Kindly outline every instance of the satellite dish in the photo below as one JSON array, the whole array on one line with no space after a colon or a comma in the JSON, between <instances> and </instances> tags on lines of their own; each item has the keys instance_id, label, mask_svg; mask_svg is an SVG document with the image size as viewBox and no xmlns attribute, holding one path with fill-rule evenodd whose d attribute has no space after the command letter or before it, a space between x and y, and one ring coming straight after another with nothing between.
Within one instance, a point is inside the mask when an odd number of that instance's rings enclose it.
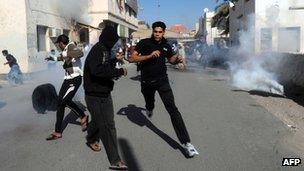
<instances>
[{"instance_id":1,"label":"satellite dish","mask_svg":"<svg viewBox=\"0 0 304 171\"><path fill-rule=\"evenodd\" d=\"M203 12L204 10L204 14L205 13L209 12L209 9L208 8L204 8Z\"/></svg>"}]
</instances>

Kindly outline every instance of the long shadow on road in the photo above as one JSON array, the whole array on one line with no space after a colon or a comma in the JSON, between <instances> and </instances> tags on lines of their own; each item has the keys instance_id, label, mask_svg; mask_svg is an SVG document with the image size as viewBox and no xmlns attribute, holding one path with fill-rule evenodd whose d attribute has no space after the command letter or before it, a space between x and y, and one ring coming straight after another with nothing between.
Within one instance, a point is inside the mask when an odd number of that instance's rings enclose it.
<instances>
[{"instance_id":1,"label":"long shadow on road","mask_svg":"<svg viewBox=\"0 0 304 171\"><path fill-rule=\"evenodd\" d=\"M80 117L78 115L72 111L71 112L67 114L62 123L62 130L63 132L66 128L68 124L80 125L80 122L76 120Z\"/></svg>"},{"instance_id":2,"label":"long shadow on road","mask_svg":"<svg viewBox=\"0 0 304 171\"><path fill-rule=\"evenodd\" d=\"M68 115L67 114L62 123L62 131L64 131L69 123L70 124L80 125L80 122L76 120L80 117L76 114L78 113L73 112L73 111L72 109ZM80 102L78 101L74 101L78 106L78 107L84 111L86 111L86 106Z\"/></svg>"},{"instance_id":3,"label":"long shadow on road","mask_svg":"<svg viewBox=\"0 0 304 171\"><path fill-rule=\"evenodd\" d=\"M141 77L140 75L136 75L138 76L130 77L131 80L135 81L139 81L140 83Z\"/></svg>"},{"instance_id":4,"label":"long shadow on road","mask_svg":"<svg viewBox=\"0 0 304 171\"><path fill-rule=\"evenodd\" d=\"M76 120L80 117L76 114L78 113L73 112L73 110L71 110L71 112L68 114L66 116L62 122L62 130L63 132L68 125L69 124L80 125L80 122ZM85 105L78 101L74 101L75 104L76 102L76 104L81 110L85 111L87 110Z\"/></svg>"},{"instance_id":5,"label":"long shadow on road","mask_svg":"<svg viewBox=\"0 0 304 171\"><path fill-rule=\"evenodd\" d=\"M177 142L165 133L159 129L148 119L141 113L146 109L138 107L132 104L131 104L126 107L120 109L117 114L119 115L123 115L127 116L128 119L135 124L136 124L141 127L145 126L148 128L160 137L166 142L174 149L176 149L180 150L182 154L186 157L188 156L184 153L184 150L182 146Z\"/></svg>"},{"instance_id":6,"label":"long shadow on road","mask_svg":"<svg viewBox=\"0 0 304 171\"><path fill-rule=\"evenodd\" d=\"M143 170L140 167L140 166L137 161L136 156L134 154L133 149L130 144L127 140L123 138L119 138L118 140L118 144L119 144L121 150L122 156L128 167L128 170L133 171L138 171Z\"/></svg>"}]
</instances>

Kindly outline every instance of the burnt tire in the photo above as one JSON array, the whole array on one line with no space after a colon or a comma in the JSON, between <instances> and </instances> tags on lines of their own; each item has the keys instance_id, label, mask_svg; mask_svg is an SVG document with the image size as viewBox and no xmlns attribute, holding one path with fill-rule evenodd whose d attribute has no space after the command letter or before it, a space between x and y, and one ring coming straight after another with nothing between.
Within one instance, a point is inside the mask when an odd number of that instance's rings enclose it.
<instances>
[{"instance_id":1,"label":"burnt tire","mask_svg":"<svg viewBox=\"0 0 304 171\"><path fill-rule=\"evenodd\" d=\"M32 94L32 103L33 107L37 113L44 114L47 112L45 111L56 111L57 107L58 97L55 87L51 84L47 83L49 84L44 84L37 86L34 90Z\"/></svg>"}]
</instances>

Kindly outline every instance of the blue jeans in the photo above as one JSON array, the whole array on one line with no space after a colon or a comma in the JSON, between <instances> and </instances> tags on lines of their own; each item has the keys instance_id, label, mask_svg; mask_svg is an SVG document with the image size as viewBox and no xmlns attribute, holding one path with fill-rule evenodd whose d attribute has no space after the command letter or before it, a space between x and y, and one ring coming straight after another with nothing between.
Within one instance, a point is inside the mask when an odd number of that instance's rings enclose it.
<instances>
[{"instance_id":1,"label":"blue jeans","mask_svg":"<svg viewBox=\"0 0 304 171\"><path fill-rule=\"evenodd\" d=\"M20 69L18 65L13 65L10 70L10 71L7 76L7 80L8 80L10 84L15 85L21 84L23 83L23 79L22 72L21 73Z\"/></svg>"}]
</instances>

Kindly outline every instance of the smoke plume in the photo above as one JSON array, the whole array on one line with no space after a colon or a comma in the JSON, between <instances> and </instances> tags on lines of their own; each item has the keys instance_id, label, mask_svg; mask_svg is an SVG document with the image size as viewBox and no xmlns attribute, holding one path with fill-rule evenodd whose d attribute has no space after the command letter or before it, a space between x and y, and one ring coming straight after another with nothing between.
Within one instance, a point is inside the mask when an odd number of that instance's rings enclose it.
<instances>
[{"instance_id":1,"label":"smoke plume","mask_svg":"<svg viewBox=\"0 0 304 171\"><path fill-rule=\"evenodd\" d=\"M255 38L262 35L262 30L259 35L257 28L265 28L269 30L263 33L265 38L270 38L270 45L261 51L266 49L268 52L275 51L279 51L279 47L272 46L274 42L278 43L279 40L273 41L271 40L278 38L273 34L273 30L279 30L283 28L290 27L290 25L299 25L299 23L291 21L291 19L295 19L297 15L301 19L299 11L291 11L290 8L304 4L299 3L299 0L281 0L277 1L261 1L255 5L259 8L254 15L245 16L249 19L246 25L247 30L243 30L240 35L240 46L234 49L236 50L235 56L233 56L234 60L230 62L230 67L232 75L232 83L234 86L244 90L259 90L281 95L284 93L283 86L278 83L278 76L276 71L282 58L278 53L264 53L256 54L254 47L259 48L255 43L257 41L263 41ZM295 49L297 36L288 34L289 36L285 35L284 42L280 42L284 47L283 52L289 52L291 48L295 50L291 52L299 52L300 49ZM278 37L282 37L284 36L282 32L278 32Z\"/></svg>"},{"instance_id":2,"label":"smoke plume","mask_svg":"<svg viewBox=\"0 0 304 171\"><path fill-rule=\"evenodd\" d=\"M50 3L54 3L54 5L53 5L59 12L62 16L68 17L74 19L74 20L85 24L89 24L92 22L92 18L91 18L88 13L88 9L89 3L88 5L88 0L78 0L76 4L74 0L63 0L65 1L59 0L54 0Z\"/></svg>"}]
</instances>

